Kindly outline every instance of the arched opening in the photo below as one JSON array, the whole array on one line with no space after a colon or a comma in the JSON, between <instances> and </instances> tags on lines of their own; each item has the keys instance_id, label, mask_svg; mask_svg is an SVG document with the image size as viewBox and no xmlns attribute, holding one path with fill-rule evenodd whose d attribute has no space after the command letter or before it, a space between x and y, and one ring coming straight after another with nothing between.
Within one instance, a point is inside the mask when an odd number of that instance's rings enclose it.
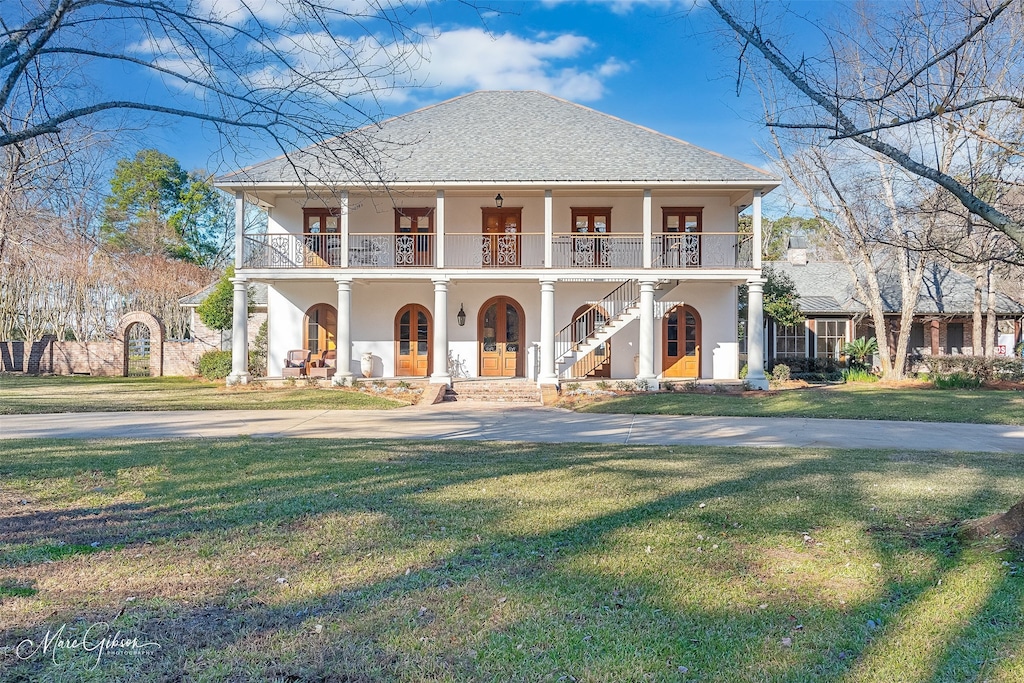
<instances>
[{"instance_id":1,"label":"arched opening","mask_svg":"<svg viewBox=\"0 0 1024 683\"><path fill-rule=\"evenodd\" d=\"M395 319L395 337L396 343L395 366L395 375L425 377L432 373L431 352L432 327L430 314L424 306L417 304L410 304L400 309Z\"/></svg>"},{"instance_id":2,"label":"arched opening","mask_svg":"<svg viewBox=\"0 0 1024 683\"><path fill-rule=\"evenodd\" d=\"M701 319L696 310L688 305L680 305L670 310L663 320L663 376L679 378L699 378L701 365Z\"/></svg>"},{"instance_id":3,"label":"arched opening","mask_svg":"<svg viewBox=\"0 0 1024 683\"><path fill-rule=\"evenodd\" d=\"M611 378L611 340L600 345L593 351L587 354L573 365L571 372L573 377ZM608 318L606 311L600 307L585 305L578 308L573 315L574 324L572 330L573 342L581 342L586 340L598 330L602 329Z\"/></svg>"},{"instance_id":4,"label":"arched opening","mask_svg":"<svg viewBox=\"0 0 1024 683\"><path fill-rule=\"evenodd\" d=\"M151 336L149 326L142 322L136 322L129 325L124 338L125 350L125 376L132 377L146 377L151 376Z\"/></svg>"},{"instance_id":5,"label":"arched opening","mask_svg":"<svg viewBox=\"0 0 1024 683\"><path fill-rule=\"evenodd\" d=\"M525 334L525 316L521 307L514 299L504 296L491 298L481 307L478 320L478 337L480 350L479 375L485 377L513 377L524 376L525 360L524 338Z\"/></svg>"},{"instance_id":6,"label":"arched opening","mask_svg":"<svg viewBox=\"0 0 1024 683\"><path fill-rule=\"evenodd\" d=\"M304 320L303 348L308 349L311 353L311 357L316 357L326 351L336 349L337 313L336 309L329 304L321 303L313 306L307 310Z\"/></svg>"}]
</instances>

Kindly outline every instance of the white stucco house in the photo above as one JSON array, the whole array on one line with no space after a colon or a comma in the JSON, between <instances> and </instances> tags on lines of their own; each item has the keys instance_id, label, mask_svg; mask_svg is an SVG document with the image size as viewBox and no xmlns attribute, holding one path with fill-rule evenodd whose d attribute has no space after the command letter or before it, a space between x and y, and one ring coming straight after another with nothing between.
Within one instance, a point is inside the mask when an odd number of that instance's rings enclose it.
<instances>
[{"instance_id":1,"label":"white stucco house","mask_svg":"<svg viewBox=\"0 0 1024 683\"><path fill-rule=\"evenodd\" d=\"M336 350L339 384L360 375L360 358L372 353L373 377L421 377L447 384L455 377L527 377L543 385L586 376L639 379L652 389L669 378L737 379L738 375L737 286L751 285L750 329L761 329L761 266L759 249L761 197L781 182L762 170L603 113L535 91L485 91L472 93L402 115L314 147L221 176L216 186L235 194L239 217L247 201L266 206L270 219L265 233L245 234L240 220L236 230L235 333L233 382L246 382L245 339L247 282L267 284L270 377L281 375L284 356L292 349ZM749 383L762 384L760 339L751 341ZM738 233L738 212L753 206L753 234Z\"/></svg>"}]
</instances>

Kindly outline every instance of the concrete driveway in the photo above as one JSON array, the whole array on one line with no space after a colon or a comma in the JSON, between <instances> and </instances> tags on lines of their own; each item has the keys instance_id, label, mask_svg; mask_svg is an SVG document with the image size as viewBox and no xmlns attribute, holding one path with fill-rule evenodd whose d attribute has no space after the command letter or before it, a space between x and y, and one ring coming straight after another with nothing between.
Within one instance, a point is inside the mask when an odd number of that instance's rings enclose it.
<instances>
[{"instance_id":1,"label":"concrete driveway","mask_svg":"<svg viewBox=\"0 0 1024 683\"><path fill-rule=\"evenodd\" d=\"M583 414L560 409L492 404L453 403L382 411L286 410L183 411L108 413L79 413L0 416L0 439L31 438L125 438L140 439L262 437L376 439L380 438L484 440L561 443L572 442L635 444L780 447L871 448L937 451L949 450L1024 453L1024 426L848 420Z\"/></svg>"}]
</instances>

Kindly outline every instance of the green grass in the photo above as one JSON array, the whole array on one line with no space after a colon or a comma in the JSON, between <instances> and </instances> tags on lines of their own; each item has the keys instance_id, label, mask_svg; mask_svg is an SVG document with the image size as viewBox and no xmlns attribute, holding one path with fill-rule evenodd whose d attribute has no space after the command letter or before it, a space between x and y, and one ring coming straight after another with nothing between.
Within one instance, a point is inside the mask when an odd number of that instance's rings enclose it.
<instances>
[{"instance_id":1,"label":"green grass","mask_svg":"<svg viewBox=\"0 0 1024 683\"><path fill-rule=\"evenodd\" d=\"M21 441L0 443L0 585L25 589L0 591L0 679L43 681L83 680L608 681L1024 681L1024 558L993 541L968 545L951 532L956 522L1005 509L1024 492L1020 455L884 451L775 450L382 441L237 440ZM122 649L97 657L80 649L16 659L14 645L65 628L64 637L79 635L97 621L126 637L159 645L133 655ZM90 548L61 556L54 548Z\"/></svg>"},{"instance_id":2,"label":"green grass","mask_svg":"<svg viewBox=\"0 0 1024 683\"><path fill-rule=\"evenodd\" d=\"M406 405L410 402L348 390L309 388L303 380L292 387L268 388L255 386L243 387L225 387L222 382L210 382L180 377L103 377L35 376L3 373L0 377L0 414L174 410L258 409L386 409Z\"/></svg>"},{"instance_id":3,"label":"green grass","mask_svg":"<svg viewBox=\"0 0 1024 683\"><path fill-rule=\"evenodd\" d=\"M856 383L821 388L791 389L775 392L735 394L721 393L680 392L618 397L581 405L577 409L584 412L716 416L796 417L954 422L1024 425L1024 392L985 390L939 390L928 388L896 388L869 383Z\"/></svg>"}]
</instances>

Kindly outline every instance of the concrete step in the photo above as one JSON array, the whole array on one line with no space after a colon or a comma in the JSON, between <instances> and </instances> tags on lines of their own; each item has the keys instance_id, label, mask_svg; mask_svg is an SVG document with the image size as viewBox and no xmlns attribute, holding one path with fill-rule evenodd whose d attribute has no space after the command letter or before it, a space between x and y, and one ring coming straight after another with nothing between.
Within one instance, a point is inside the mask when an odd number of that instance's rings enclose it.
<instances>
[{"instance_id":1,"label":"concrete step","mask_svg":"<svg viewBox=\"0 0 1024 683\"><path fill-rule=\"evenodd\" d=\"M454 381L452 386L446 392L444 401L455 401L500 402L540 404L542 400L541 390L532 380L512 379L514 380L488 380Z\"/></svg>"}]
</instances>

